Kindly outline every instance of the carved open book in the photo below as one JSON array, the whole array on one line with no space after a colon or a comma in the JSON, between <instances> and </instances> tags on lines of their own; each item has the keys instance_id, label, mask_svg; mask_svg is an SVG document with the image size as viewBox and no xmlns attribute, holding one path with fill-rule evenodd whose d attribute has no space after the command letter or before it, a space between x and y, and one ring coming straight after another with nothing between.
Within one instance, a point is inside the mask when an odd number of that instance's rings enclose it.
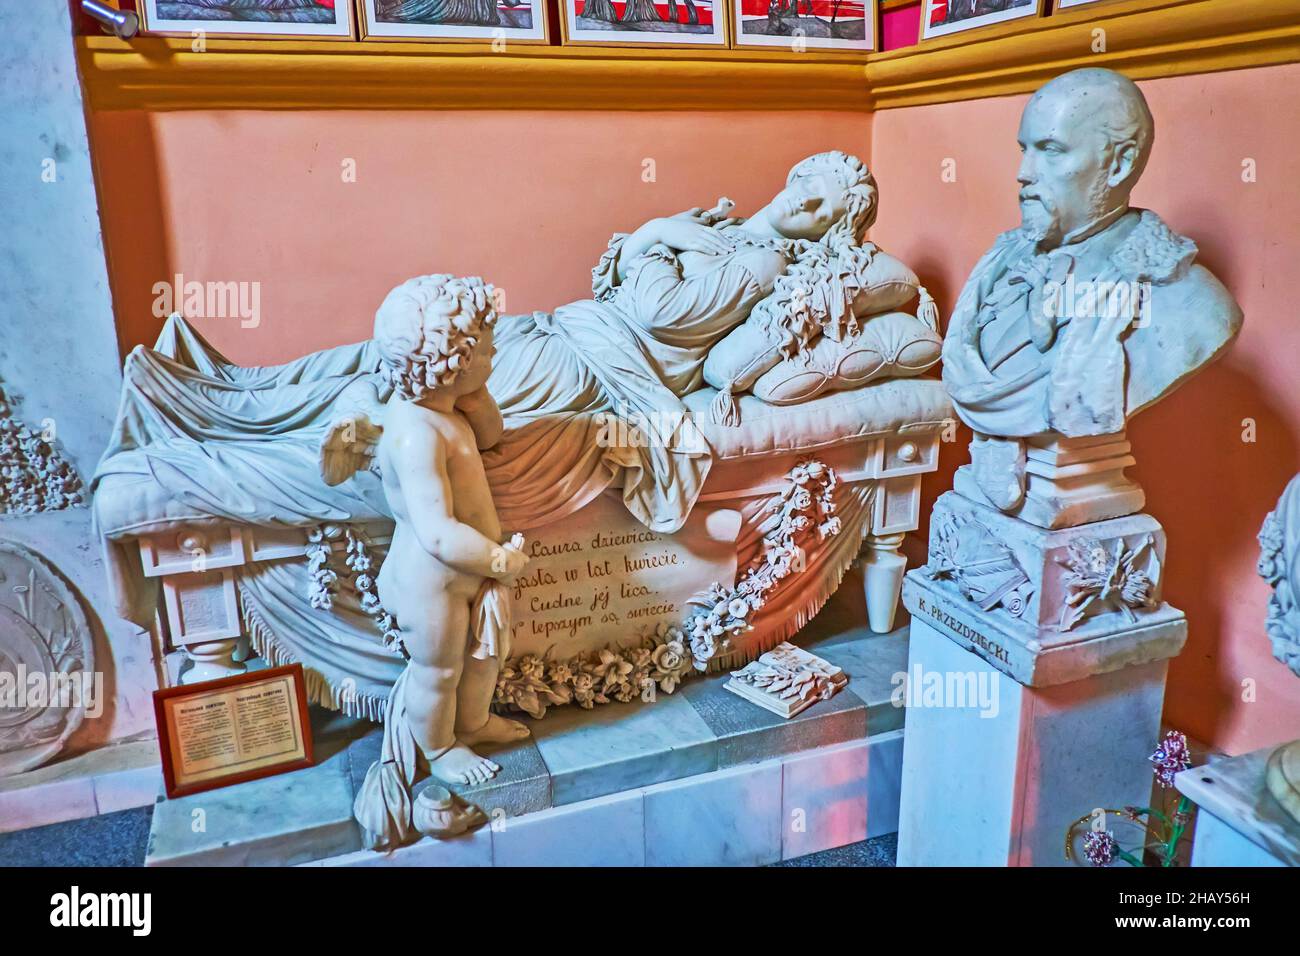
<instances>
[{"instance_id":1,"label":"carved open book","mask_svg":"<svg viewBox=\"0 0 1300 956\"><path fill-rule=\"evenodd\" d=\"M726 689L787 719L793 717L820 700L828 700L848 683L848 677L840 667L784 641L740 670L732 672L732 679L725 685Z\"/></svg>"}]
</instances>

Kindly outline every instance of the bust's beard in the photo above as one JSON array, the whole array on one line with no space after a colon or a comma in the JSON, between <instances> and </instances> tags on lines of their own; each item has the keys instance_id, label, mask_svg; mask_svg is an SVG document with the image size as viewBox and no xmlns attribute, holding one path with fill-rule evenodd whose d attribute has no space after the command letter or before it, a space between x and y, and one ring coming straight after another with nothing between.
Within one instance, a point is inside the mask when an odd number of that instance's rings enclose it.
<instances>
[{"instance_id":1,"label":"bust's beard","mask_svg":"<svg viewBox=\"0 0 1300 956\"><path fill-rule=\"evenodd\" d=\"M1068 232L1062 222L1059 208L1048 200L1040 198L1021 203L1022 231L1043 250L1050 250L1059 246L1068 239L1072 241L1080 232L1099 220L1112 208L1111 190L1104 177L1100 177L1087 186L1084 198L1085 213L1083 223Z\"/></svg>"},{"instance_id":2,"label":"bust's beard","mask_svg":"<svg viewBox=\"0 0 1300 956\"><path fill-rule=\"evenodd\" d=\"M1021 228L1024 234L1040 246L1052 247L1059 244L1062 237L1059 217L1055 209L1048 207L1042 200L1029 200L1021 204Z\"/></svg>"}]
</instances>

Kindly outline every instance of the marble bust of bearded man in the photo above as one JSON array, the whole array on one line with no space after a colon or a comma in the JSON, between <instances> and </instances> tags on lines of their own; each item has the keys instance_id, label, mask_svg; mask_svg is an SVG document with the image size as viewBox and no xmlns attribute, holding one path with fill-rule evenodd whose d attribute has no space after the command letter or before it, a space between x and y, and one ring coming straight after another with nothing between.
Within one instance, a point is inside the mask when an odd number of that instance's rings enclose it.
<instances>
[{"instance_id":1,"label":"marble bust of bearded man","mask_svg":"<svg viewBox=\"0 0 1300 956\"><path fill-rule=\"evenodd\" d=\"M975 431L971 471L981 491L1002 510L1014 510L1024 497L1024 439L1099 436L1122 432L1128 418L1157 401L1218 356L1239 331L1243 314L1230 294L1212 274L1196 263L1197 245L1169 229L1156 213L1130 207L1130 195L1150 157L1155 126L1144 96L1133 82L1114 71L1092 68L1066 73L1037 90L1023 113L1018 137L1024 158L1019 169L1021 228L1002 234L975 267L957 303L943 346L943 377L960 418Z\"/></svg>"}]
</instances>

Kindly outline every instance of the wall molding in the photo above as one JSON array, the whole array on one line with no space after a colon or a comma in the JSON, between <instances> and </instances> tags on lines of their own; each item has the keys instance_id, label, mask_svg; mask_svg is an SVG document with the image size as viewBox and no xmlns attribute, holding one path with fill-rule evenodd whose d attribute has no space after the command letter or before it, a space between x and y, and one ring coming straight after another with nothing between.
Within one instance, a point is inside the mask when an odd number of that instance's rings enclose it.
<instances>
[{"instance_id":1,"label":"wall molding","mask_svg":"<svg viewBox=\"0 0 1300 956\"><path fill-rule=\"evenodd\" d=\"M1023 20L926 41L912 47L869 56L865 69L871 107L880 110L1030 92L1064 71L1099 65L1118 70L1137 80L1300 62L1300 3L1287 0L1110 0L1031 20ZM1093 52L1095 30L1105 30L1105 52Z\"/></svg>"},{"instance_id":2,"label":"wall molding","mask_svg":"<svg viewBox=\"0 0 1300 956\"><path fill-rule=\"evenodd\" d=\"M1082 66L1108 66L1140 79L1300 62L1300 4L1290 0L1110 0L1030 21L1017 21L866 57L820 52L515 46L498 54L475 44L208 39L206 53L192 52L189 39L146 37L127 42L99 36L76 37L79 64L92 110L280 109L463 109L871 111L1029 92L1059 73ZM1093 52L1096 29L1105 30L1106 51Z\"/></svg>"},{"instance_id":3,"label":"wall molding","mask_svg":"<svg viewBox=\"0 0 1300 956\"><path fill-rule=\"evenodd\" d=\"M513 46L501 53L466 43L370 42L347 43L292 40L207 40L207 52L192 53L189 39L146 37L127 42L108 37L78 37L79 64L92 110L276 109L554 109L577 110L816 110L865 111L869 108L861 55L627 48Z\"/></svg>"}]
</instances>

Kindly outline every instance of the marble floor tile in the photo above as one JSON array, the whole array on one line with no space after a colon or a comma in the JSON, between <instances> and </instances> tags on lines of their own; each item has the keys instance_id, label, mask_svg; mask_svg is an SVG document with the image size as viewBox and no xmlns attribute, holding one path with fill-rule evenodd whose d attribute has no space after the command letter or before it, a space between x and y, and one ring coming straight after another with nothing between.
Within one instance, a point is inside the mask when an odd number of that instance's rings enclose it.
<instances>
[{"instance_id":1,"label":"marble floor tile","mask_svg":"<svg viewBox=\"0 0 1300 956\"><path fill-rule=\"evenodd\" d=\"M475 831L452 839L438 840L426 837L417 842L390 852L382 853L364 849L330 859L303 864L308 866L421 867L492 867L492 850L493 834L491 826L485 826Z\"/></svg>"},{"instance_id":2,"label":"marble floor tile","mask_svg":"<svg viewBox=\"0 0 1300 956\"><path fill-rule=\"evenodd\" d=\"M312 767L184 797L162 800L155 806L146 865L289 865L348 852L361 848L361 833L352 816L352 788L346 751L342 751Z\"/></svg>"},{"instance_id":3,"label":"marble floor tile","mask_svg":"<svg viewBox=\"0 0 1300 956\"><path fill-rule=\"evenodd\" d=\"M500 821L492 829L493 862L496 866L611 867L644 865L646 860L643 792L638 790L546 810L523 818Z\"/></svg>"},{"instance_id":4,"label":"marble floor tile","mask_svg":"<svg viewBox=\"0 0 1300 956\"><path fill-rule=\"evenodd\" d=\"M850 678L848 688L867 704L868 733L873 735L902 728L904 721L904 707L894 705L894 675L907 672L908 644L906 632L895 632L879 635L868 632L851 639L809 649L831 663L843 668Z\"/></svg>"},{"instance_id":5,"label":"marble floor tile","mask_svg":"<svg viewBox=\"0 0 1300 956\"><path fill-rule=\"evenodd\" d=\"M92 777L77 777L47 782L38 787L7 790L0 790L0 833L9 832L92 816L97 812Z\"/></svg>"},{"instance_id":6,"label":"marble floor tile","mask_svg":"<svg viewBox=\"0 0 1300 956\"><path fill-rule=\"evenodd\" d=\"M507 746L483 749L483 753L501 766L501 772L484 784L476 787L458 788L457 793L467 800L477 805L492 818L501 814L512 817L547 809L552 806L550 774L535 741L530 738Z\"/></svg>"},{"instance_id":7,"label":"marble floor tile","mask_svg":"<svg viewBox=\"0 0 1300 956\"><path fill-rule=\"evenodd\" d=\"M777 761L710 774L707 779L688 779L648 789L645 793L646 866L758 866L776 862L781 858L781 794L782 766Z\"/></svg>"},{"instance_id":8,"label":"marble floor tile","mask_svg":"<svg viewBox=\"0 0 1300 956\"><path fill-rule=\"evenodd\" d=\"M717 769L717 743L709 726L679 691L671 696L660 694L655 702L612 703L587 711L574 707L553 709L544 720L532 723L536 743L552 779L552 801L558 806Z\"/></svg>"},{"instance_id":9,"label":"marble floor tile","mask_svg":"<svg viewBox=\"0 0 1300 956\"><path fill-rule=\"evenodd\" d=\"M782 859L787 860L866 839L868 827L868 780L871 744L864 741L830 748L818 753L792 757L785 762L782 785Z\"/></svg>"},{"instance_id":10,"label":"marble floor tile","mask_svg":"<svg viewBox=\"0 0 1300 956\"><path fill-rule=\"evenodd\" d=\"M848 687L827 701L819 701L795 717L786 719L724 689L723 680L685 684L681 692L717 738L719 768L758 762L796 752L865 738L867 731L867 706Z\"/></svg>"}]
</instances>

